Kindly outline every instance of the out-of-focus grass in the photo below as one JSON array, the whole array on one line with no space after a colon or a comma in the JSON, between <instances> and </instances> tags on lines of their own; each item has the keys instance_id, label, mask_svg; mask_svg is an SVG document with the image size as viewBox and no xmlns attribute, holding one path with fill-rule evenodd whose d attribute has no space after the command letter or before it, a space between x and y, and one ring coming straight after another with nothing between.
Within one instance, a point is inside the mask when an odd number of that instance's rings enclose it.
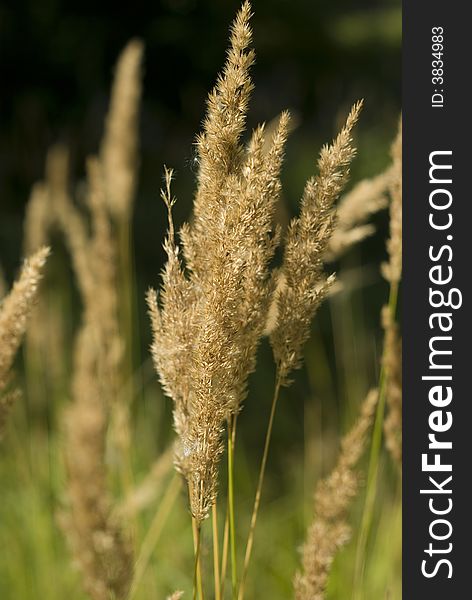
<instances>
[{"instance_id":1,"label":"out-of-focus grass","mask_svg":"<svg viewBox=\"0 0 472 600\"><path fill-rule=\"evenodd\" d=\"M381 347L379 311L388 291L378 272L383 249L386 219L386 215L378 217L379 234L332 267L347 283L344 290L324 305L313 326L313 334L305 350L305 366L296 376L295 386L283 392L277 414L247 590L247 598L292 598L292 579L299 562L299 549L312 516L312 494L316 481L329 472L335 462L341 436L353 422L358 407L368 389L377 384ZM86 600L78 574L57 524L57 515L65 502L65 475L62 454L61 414L68 401L67 380L52 386L39 375L48 363L45 359L38 368L25 374L20 360L18 364L18 381L25 394L17 406L0 449L0 596L1 600ZM363 586L364 600L400 599L401 595L401 524L399 475L383 451L374 521L367 547L367 565ZM251 378L249 396L239 420L236 453L236 503L238 556L241 563L247 533L273 383L273 368L267 344L262 344L258 372ZM172 443L171 405L159 389L146 349L148 337L144 301L138 292L137 298L141 327L136 329L145 362L135 375L139 390L133 408L133 435L132 458L135 482L141 481L154 461ZM191 597L193 573L192 536L185 492L180 490L163 527L136 593L136 600L164 599L173 590L182 589ZM365 492L363 488L351 514L352 540L335 560L328 592L328 600L345 600L351 597L357 537ZM359 157L354 164L353 179L375 174L385 166L394 123L391 128L367 127L359 138ZM70 273L59 260L48 277L56 284L48 291L66 316L63 372L67 375L75 327L76 299ZM170 473L159 485L157 497L139 516L139 542L145 538L172 477ZM287 180L302 181L313 170L314 149L307 147L298 164L288 156ZM202 552L204 579L212 581L211 523L204 524ZM222 468L219 507L225 507L225 472ZM120 467L112 453L109 457L112 478ZM362 464L364 474L367 470L367 455ZM289 214L292 198L285 198ZM222 517L219 526L221 538L224 526ZM141 288L151 282L137 282Z\"/></svg>"},{"instance_id":2,"label":"out-of-focus grass","mask_svg":"<svg viewBox=\"0 0 472 600\"><path fill-rule=\"evenodd\" d=\"M5 600L23 600L56 599L85 600L79 576L72 565L70 556L56 522L56 515L63 501L64 477L60 451L60 434L31 432L29 440L16 430L5 441L0 462L0 478L2 493L0 508L0 543L3 550L0 556L0 597ZM282 478L273 473L268 479L258 526L254 555L247 586L248 598L292 598L291 580L298 564L298 547L302 542L306 526L311 517L311 502L312 482L318 478L316 472L304 472L302 457L287 447L282 467L284 474ZM192 586L193 554L186 495L181 491L164 526L136 595L137 600L161 598L174 589L184 589L189 596ZM396 475L390 467L383 470L380 485L381 492L369 547L364 593L365 600L383 598L388 589L392 598L400 598L400 568L401 526L398 497L395 488ZM243 548L248 525L259 454L240 447L236 455L240 470L236 484L238 528L238 547ZM350 597L355 556L356 529L360 521L361 498L354 508L351 521L354 530L352 543L336 558L327 598L342 600ZM307 440L307 448L322 451L322 457L312 456L305 464L325 472L333 463L338 439L333 430L317 440ZM211 581L212 573L210 527L205 525L202 552L205 579ZM140 517L140 532L145 535L151 523L169 478L162 483L163 490L155 500ZM145 462L144 452L140 452L142 464L137 466L142 475L153 458L149 452ZM279 420L273 440L277 447L277 432L283 425ZM224 493L218 502L224 506ZM319 424L311 423L313 429L319 429ZM220 535L224 524L220 521Z\"/></svg>"}]
</instances>

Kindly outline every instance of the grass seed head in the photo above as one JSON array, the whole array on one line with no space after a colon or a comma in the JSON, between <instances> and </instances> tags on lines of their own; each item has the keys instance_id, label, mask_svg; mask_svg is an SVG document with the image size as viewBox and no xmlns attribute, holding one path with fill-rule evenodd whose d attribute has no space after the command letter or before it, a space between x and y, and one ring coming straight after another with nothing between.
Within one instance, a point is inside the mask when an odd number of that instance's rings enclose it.
<instances>
[{"instance_id":1,"label":"grass seed head","mask_svg":"<svg viewBox=\"0 0 472 600\"><path fill-rule=\"evenodd\" d=\"M349 172L349 165L355 154L351 134L363 104L359 102L352 107L344 126L331 145L322 148L318 162L318 175L307 182L302 198L300 215L291 222L284 240L284 254L281 272L284 277L284 284L276 289L277 311L277 325L271 330L270 339L280 378L284 384L289 384L289 372L301 365L303 345L308 337L311 321L318 307L325 297L334 279L324 275L323 262L334 227L335 221L334 204L340 194Z\"/></svg>"},{"instance_id":2,"label":"grass seed head","mask_svg":"<svg viewBox=\"0 0 472 600\"><path fill-rule=\"evenodd\" d=\"M142 90L141 77L141 67L143 52L143 43L136 39L129 42L119 57L116 68L109 110L105 127L105 133L101 148L100 157L102 161L107 204L110 212L118 222L127 222L131 213L137 179L136 174L138 166L138 134L139 108Z\"/></svg>"},{"instance_id":3,"label":"grass seed head","mask_svg":"<svg viewBox=\"0 0 472 600\"><path fill-rule=\"evenodd\" d=\"M302 549L302 570L297 573L294 580L295 600L324 600L326 588L333 560L338 550L350 540L350 528L346 520L347 513L359 487L359 475L356 468L365 447L367 434L372 424L378 397L377 390L372 390L363 402L358 420L341 442L341 450L337 464L329 476L318 483L315 493L314 504L314 519L308 530L305 543Z\"/></svg>"},{"instance_id":4,"label":"grass seed head","mask_svg":"<svg viewBox=\"0 0 472 600\"><path fill-rule=\"evenodd\" d=\"M202 132L197 141L199 172L192 220L180 232L182 252L176 242L171 218L165 246L167 261L162 274L162 286L159 296L151 290L147 296L153 331L152 355L164 389L174 402L174 425L178 435L176 463L188 480L192 514L198 522L206 517L216 497L219 459L222 453L222 435L227 419L238 412L246 396L248 375L254 370L257 347L263 331L274 283L269 267L279 239L273 227L274 212L280 190L279 176L289 124L289 113L283 112L267 145L263 126L256 128L247 146L241 143L252 84L248 73L255 57L249 46L252 36L249 24L250 6L245 2L233 24L225 67L209 97L207 113ZM162 194L169 211L174 201L170 194L170 176L166 171L166 188Z\"/></svg>"}]
</instances>

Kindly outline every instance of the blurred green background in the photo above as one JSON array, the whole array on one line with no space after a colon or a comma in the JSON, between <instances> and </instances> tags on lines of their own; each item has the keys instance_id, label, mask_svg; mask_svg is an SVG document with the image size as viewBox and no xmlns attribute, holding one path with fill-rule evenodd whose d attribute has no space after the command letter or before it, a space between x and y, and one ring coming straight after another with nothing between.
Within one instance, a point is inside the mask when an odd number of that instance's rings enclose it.
<instances>
[{"instance_id":1,"label":"blurred green background","mask_svg":"<svg viewBox=\"0 0 472 600\"><path fill-rule=\"evenodd\" d=\"M51 145L61 141L71 149L73 182L83 179L85 157L97 151L103 129L115 61L128 39L137 36L145 42L143 97L140 126L140 171L134 218L135 266L142 366L140 373L143 392L134 405L135 465L138 480L172 437L170 401L163 398L149 362L147 349L150 339L144 301L145 288L157 285L162 262L166 215L158 196L164 164L175 168L176 224L189 217L195 181L192 144L204 115L205 100L224 61L229 26L240 3L233 1L166 0L152 3L135 0L125 8L109 1L33 0L0 4L0 262L10 284L21 261L24 210L32 184L43 177L46 152ZM399 0L253 0L253 30L257 61L253 72L255 87L249 115L249 130L260 121L269 121L286 107L294 114L297 125L288 142L283 175L283 200L287 215L295 214L305 181L313 172L320 145L330 140L355 99L364 98L366 104L355 136L359 154L353 165L351 183L380 172L389 163L389 148L395 134L400 110L401 12ZM384 258L388 219L386 212L374 217L378 232L332 267L346 277L346 289L324 305L313 326L313 335L306 349L306 364L290 389L284 392L277 417L250 586L251 597L290 598L291 578L298 561L297 551L311 515L311 494L315 481L333 465L340 433L350 426L365 392L377 382L381 349L379 312L388 292L378 270ZM0 487L2 491L0 514L0 599L84 598L75 573L67 569L69 558L53 521L64 494L63 475L56 454L60 452L60 411L68 396L36 407L27 391L0 454ZM237 481L244 540L271 397L273 367L268 344L262 344L258 371L251 379L249 397L240 419ZM369 547L373 562L367 574L366 600L399 597L398 554L394 547L400 536L395 470L384 456L380 505ZM191 581L191 546L183 497L168 525L144 585L157 597ZM352 579L352 559L337 561L330 594L334 598L347 599ZM70 340L63 359L68 363L78 317L76 293L70 276ZM59 236L54 247L57 262L67 255ZM342 555L352 558L355 542ZM389 550L384 547L386 535L393 541Z\"/></svg>"}]
</instances>

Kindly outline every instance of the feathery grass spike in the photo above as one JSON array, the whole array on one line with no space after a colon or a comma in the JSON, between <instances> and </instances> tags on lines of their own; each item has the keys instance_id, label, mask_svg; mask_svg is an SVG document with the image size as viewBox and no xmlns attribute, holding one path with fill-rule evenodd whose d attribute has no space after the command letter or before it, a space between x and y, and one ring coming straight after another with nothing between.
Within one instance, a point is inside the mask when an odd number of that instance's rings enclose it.
<instances>
[{"instance_id":1,"label":"feathery grass spike","mask_svg":"<svg viewBox=\"0 0 472 600\"><path fill-rule=\"evenodd\" d=\"M385 392L387 408L387 414L384 421L385 443L393 458L401 468L402 458L402 342L395 316L388 305L383 307L382 314L382 324L385 334L383 355L382 359L385 372ZM387 243L389 262L382 264L382 271L396 295L402 272L402 125L400 120L398 134L392 146L393 172L390 187L391 202L390 207L390 238Z\"/></svg>"},{"instance_id":2,"label":"feathery grass spike","mask_svg":"<svg viewBox=\"0 0 472 600\"><path fill-rule=\"evenodd\" d=\"M105 128L105 133L101 148L100 157L103 167L104 184L105 188L108 208L111 214L118 220L126 221L130 215L136 184L136 172L138 164L138 130L139 106L141 98L141 66L143 51L143 43L136 39L128 43L119 58L116 68L110 105Z\"/></svg>"},{"instance_id":3,"label":"feathery grass spike","mask_svg":"<svg viewBox=\"0 0 472 600\"><path fill-rule=\"evenodd\" d=\"M314 519L308 530L305 543L302 549L302 570L297 573L294 580L295 600L324 600L326 588L333 560L339 549L347 543L350 537L350 528L346 521L347 512L359 488L359 475L355 469L364 450L367 434L371 426L378 398L377 390L372 390L367 396L362 406L360 415L355 425L342 440L340 455L336 466L329 476L318 484L315 492Z\"/></svg>"},{"instance_id":4,"label":"feathery grass spike","mask_svg":"<svg viewBox=\"0 0 472 600\"><path fill-rule=\"evenodd\" d=\"M336 208L336 224L329 243L325 259L331 261L336 260L346 252L354 245L374 233L374 226L366 223L367 219L387 206L387 200L386 193L391 181L391 168L373 178L360 181L353 189L341 198Z\"/></svg>"},{"instance_id":5,"label":"feathery grass spike","mask_svg":"<svg viewBox=\"0 0 472 600\"><path fill-rule=\"evenodd\" d=\"M384 306L382 312L382 325L384 329L384 347L382 359L383 366L385 370L385 377L387 413L384 422L385 443L393 458L401 469L402 463L402 342L397 324L394 320L388 306Z\"/></svg>"},{"instance_id":6,"label":"feathery grass spike","mask_svg":"<svg viewBox=\"0 0 472 600\"><path fill-rule=\"evenodd\" d=\"M73 402L66 415L66 463L68 474L68 495L70 506L60 519L74 555L82 571L84 587L94 600L125 599L130 589L133 562L131 549L113 508L109 490L105 460L106 436L110 412L119 394L119 368L121 353L121 342L118 330L113 241L110 222L107 212L102 168L99 160L91 159L88 163L88 186L87 202L91 217L91 233L89 237L81 219L71 204L63 214L65 226L70 225L69 215L75 216L73 227L65 230L69 233L72 255L76 265L87 266L87 286L83 286L83 322L76 341L72 387Z\"/></svg>"},{"instance_id":7,"label":"feathery grass spike","mask_svg":"<svg viewBox=\"0 0 472 600\"><path fill-rule=\"evenodd\" d=\"M389 188L391 197L390 210L390 237L387 243L387 249L389 257L389 261L382 265L382 272L386 280L391 284L398 285L400 281L402 272L402 123L400 120L398 134L392 146L392 157L393 161L391 182Z\"/></svg>"},{"instance_id":8,"label":"feathery grass spike","mask_svg":"<svg viewBox=\"0 0 472 600\"><path fill-rule=\"evenodd\" d=\"M82 572L84 587L93 600L107 600L111 597L121 600L127 598L132 576L132 557L130 549L118 523L112 516L111 500L108 489L105 455L107 412L102 400L103 382L100 376L100 349L97 345L96 332L92 323L85 323L78 336L75 353L73 384L74 401L66 416L66 463L68 474L68 487L69 509L61 515L61 524L76 560Z\"/></svg>"},{"instance_id":9,"label":"feathery grass spike","mask_svg":"<svg viewBox=\"0 0 472 600\"><path fill-rule=\"evenodd\" d=\"M38 286L42 276L45 263L49 253L49 248L43 247L25 261L20 275L9 294L2 301L0 307L0 395L4 392L9 380L10 371L17 351L19 347L26 329L28 318L37 299ZM8 394L4 397L0 397L0 434L1 434L9 411L14 399L15 395Z\"/></svg>"},{"instance_id":10,"label":"feathery grass spike","mask_svg":"<svg viewBox=\"0 0 472 600\"><path fill-rule=\"evenodd\" d=\"M262 334L273 287L269 266L279 239L273 228L273 218L280 187L279 175L289 123L288 113L282 113L268 150L264 143L264 127L256 128L247 146L240 144L252 84L248 73L255 56L248 46L251 39L249 3L244 3L232 26L230 45L224 70L208 100L208 109L202 133L197 140L199 174L192 221L180 231L185 271L175 237L171 218L165 245L167 260L162 276L160 299L152 289L147 296L153 331L152 353L156 369L166 392L174 400L174 425L178 435L176 463L189 482L191 511L198 523L207 516L216 496L218 463L223 450L221 436L227 419L238 412L246 395L247 377L254 370L257 346ZM166 188L162 195L170 213L173 202L170 193L170 172L166 170Z\"/></svg>"},{"instance_id":11,"label":"feathery grass spike","mask_svg":"<svg viewBox=\"0 0 472 600\"><path fill-rule=\"evenodd\" d=\"M355 154L355 150L352 145L351 133L360 113L362 102L358 102L352 108L344 126L331 145L322 148L318 162L318 175L307 182L301 202L300 216L292 220L286 235L282 268L283 282L276 291L277 311L277 324L270 334L270 339L281 380L285 384L289 383L288 377L291 371L301 365L303 346L309 334L310 323L319 305L325 297L333 280L333 276L326 278L323 268L323 261L335 223L334 203L340 194L349 172L349 165Z\"/></svg>"}]
</instances>

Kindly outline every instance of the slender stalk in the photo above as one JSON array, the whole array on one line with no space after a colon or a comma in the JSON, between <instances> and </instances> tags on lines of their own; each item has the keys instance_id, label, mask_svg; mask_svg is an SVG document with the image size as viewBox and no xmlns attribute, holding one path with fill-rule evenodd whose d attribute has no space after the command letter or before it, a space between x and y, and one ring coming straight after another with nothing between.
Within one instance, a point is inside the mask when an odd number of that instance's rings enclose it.
<instances>
[{"instance_id":1,"label":"slender stalk","mask_svg":"<svg viewBox=\"0 0 472 600\"><path fill-rule=\"evenodd\" d=\"M362 596L361 590L364 573L366 548L373 517L377 488L381 446L386 397L386 372L382 363L379 379L379 397L372 437L368 471L366 494L356 552L356 556L353 591L353 598L360 599ZM398 284L392 284L390 288L388 307L392 315L395 317L398 297Z\"/></svg>"},{"instance_id":2,"label":"slender stalk","mask_svg":"<svg viewBox=\"0 0 472 600\"><path fill-rule=\"evenodd\" d=\"M192 526L194 545L194 551L195 557L193 595L193 600L204 600L203 591L201 571L200 548L201 550L201 527L199 523L198 525L196 521L192 516Z\"/></svg>"},{"instance_id":3,"label":"slender stalk","mask_svg":"<svg viewBox=\"0 0 472 600\"><path fill-rule=\"evenodd\" d=\"M264 447L255 498L246 548L243 569L238 596L238 600L243 600L245 589L245 583L248 569L251 557L254 540L255 530L260 503L264 478L270 443L277 403L280 394L281 384L281 380L278 372L276 376L276 381L269 420L266 434Z\"/></svg>"},{"instance_id":4,"label":"slender stalk","mask_svg":"<svg viewBox=\"0 0 472 600\"><path fill-rule=\"evenodd\" d=\"M219 556L218 527L217 502L215 502L212 507L212 522L213 544L213 551L214 573L214 582L215 600L220 600L221 596L220 595L221 581L220 583Z\"/></svg>"},{"instance_id":5,"label":"slender stalk","mask_svg":"<svg viewBox=\"0 0 472 600\"><path fill-rule=\"evenodd\" d=\"M132 600L138 589L148 565L153 552L177 497L181 486L181 481L179 475L174 475L160 503L146 535L142 543L140 553L137 559L135 569L135 573L128 600Z\"/></svg>"},{"instance_id":6,"label":"slender stalk","mask_svg":"<svg viewBox=\"0 0 472 600\"><path fill-rule=\"evenodd\" d=\"M193 516L191 517L192 525L193 542L194 552L194 567L193 590L193 600L203 600L203 591L201 571L200 549L201 545L201 525ZM190 499L192 492L191 484L188 480L188 494Z\"/></svg>"},{"instance_id":7,"label":"slender stalk","mask_svg":"<svg viewBox=\"0 0 472 600\"><path fill-rule=\"evenodd\" d=\"M221 566L221 585L220 594L221 598L224 598L224 592L225 586L228 557L229 535L229 515L228 502L225 521L225 525L223 539L223 546Z\"/></svg>"},{"instance_id":8,"label":"slender stalk","mask_svg":"<svg viewBox=\"0 0 472 600\"><path fill-rule=\"evenodd\" d=\"M235 530L234 501L234 453L235 431L235 422L231 417L228 421L228 504L229 526L229 535L231 563L232 600L236 600L237 596L237 574L236 553Z\"/></svg>"},{"instance_id":9,"label":"slender stalk","mask_svg":"<svg viewBox=\"0 0 472 600\"><path fill-rule=\"evenodd\" d=\"M220 596L224 599L224 590L225 586L228 561L229 539L229 476L228 478L228 497L224 531L223 540L223 547L221 565L221 577L220 575L221 585ZM237 413L233 419L231 431L228 423L228 438L231 437L232 448L234 454L237 426ZM230 442L228 441L228 447Z\"/></svg>"}]
</instances>

